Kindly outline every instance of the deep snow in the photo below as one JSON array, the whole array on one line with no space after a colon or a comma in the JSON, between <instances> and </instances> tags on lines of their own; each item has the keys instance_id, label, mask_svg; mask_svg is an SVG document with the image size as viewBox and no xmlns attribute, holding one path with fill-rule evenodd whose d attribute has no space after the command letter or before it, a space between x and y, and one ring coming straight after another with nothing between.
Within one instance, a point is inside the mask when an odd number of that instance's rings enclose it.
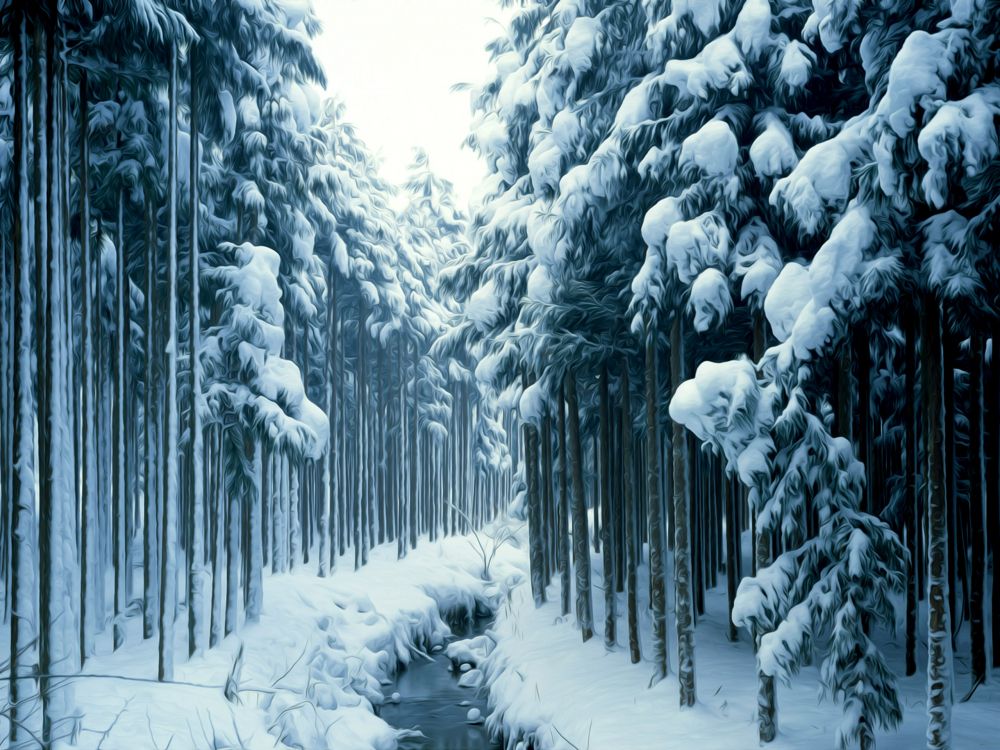
<instances>
[{"instance_id":1,"label":"deep snow","mask_svg":"<svg viewBox=\"0 0 1000 750\"><path fill-rule=\"evenodd\" d=\"M353 572L343 557L331 578L318 578L312 565L290 574L264 578L264 606L260 624L245 626L203 655L176 665L174 685L156 683L156 638L141 642L141 617L129 618L127 646L111 654L109 626L98 642L98 656L88 661L84 675L72 679L81 729L77 746L83 750L196 750L300 748L307 750L393 750L399 734L374 712L399 665L444 645L450 633L446 618L487 606L521 576L521 552L505 545L492 563L493 583L481 581L482 561L465 537L430 543L425 540L402 561L397 561L394 543L373 549L368 566ZM183 620L176 625L178 655L187 653ZM226 700L227 681L235 701ZM239 669L233 669L242 648Z\"/></svg>"},{"instance_id":2,"label":"deep snow","mask_svg":"<svg viewBox=\"0 0 1000 750\"><path fill-rule=\"evenodd\" d=\"M652 653L646 570L639 568L639 619L643 661L633 666L629 661L623 594L619 596L618 647L608 652L603 643L604 608L601 557L593 554L595 637L583 644L572 615L560 617L558 575L548 591L547 604L536 610L527 586L518 587L499 610L493 630L498 644L483 664L491 694L488 726L505 734L508 748L520 747L518 740L530 738L535 750L729 750L757 747L755 661L748 633L740 631L738 644L727 641L725 574L720 575L720 587L706 593L706 615L699 619L695 633L698 704L692 709L680 710L676 670L676 645L672 605L668 614L671 672L661 683L650 686L653 667L645 658ZM766 747L776 750L821 750L835 747L834 738L842 713L830 699L819 700L818 669L809 666L789 686L778 685L779 737ZM952 737L954 750L997 747L997 732L1000 727L1000 671L995 671L990 683L979 688L969 703L958 703L969 687L968 646L960 642L955 660L956 676ZM921 669L914 677L898 679L905 714L902 726L892 734L877 733L878 750L911 750L925 745L926 642L919 643L917 661ZM897 640L885 647L891 665L901 676L903 668L901 609Z\"/></svg>"},{"instance_id":3,"label":"deep snow","mask_svg":"<svg viewBox=\"0 0 1000 750\"><path fill-rule=\"evenodd\" d=\"M110 629L100 637L97 655L73 683L81 730L77 746L85 750L271 748L393 750L402 734L376 714L398 666L444 646L451 633L445 620L458 613L496 607L497 620L484 637L454 642L445 651L468 682L472 675L490 690L487 728L504 736L507 748L522 748L529 737L536 750L689 750L721 750L756 747L754 655L745 631L737 644L727 641L725 585L706 594L706 613L695 630L699 704L692 710L679 711L672 609L669 614L671 674L661 683L650 686L651 663L629 664L627 647L604 648L601 557L593 554L595 637L583 645L572 616L560 617L558 579L549 587L547 604L536 610L526 581L527 548L523 526L518 531L519 547L503 546L492 565L492 583L481 580L482 561L467 537L422 544L399 562L392 544L373 549L368 567L353 572L343 558L331 578L317 578L312 567L265 579L265 604L260 624L245 626L215 649L176 666L174 685L155 683L155 639L140 642L141 617L129 619L129 642L119 653L110 653ZM819 701L817 670L809 667L789 686L779 686L779 737L770 747L776 750L831 748L841 709L828 700ZM953 745L957 750L995 747L996 728L1000 726L1000 672L978 689L970 702L954 704ZM877 737L880 750L907 750L924 745L926 677L899 678L905 719L898 732ZM638 584L640 633L644 657L652 652L645 569L640 567ZM961 642L956 658L956 702L968 688L967 648ZM894 668L902 671L902 646L890 643L886 650ZM623 597L619 600L619 645L627 636ZM178 625L177 653L185 650L184 629ZM918 665L927 659L921 642Z\"/></svg>"}]
</instances>

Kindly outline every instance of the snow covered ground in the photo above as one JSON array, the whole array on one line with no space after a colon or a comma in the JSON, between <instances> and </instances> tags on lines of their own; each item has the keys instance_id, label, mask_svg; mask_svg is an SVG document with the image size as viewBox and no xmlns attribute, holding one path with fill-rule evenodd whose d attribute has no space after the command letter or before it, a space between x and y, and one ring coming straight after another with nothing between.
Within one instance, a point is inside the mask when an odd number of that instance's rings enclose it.
<instances>
[{"instance_id":1,"label":"snow covered ground","mask_svg":"<svg viewBox=\"0 0 1000 750\"><path fill-rule=\"evenodd\" d=\"M265 579L265 606L260 624L245 627L206 654L177 665L174 685L155 682L156 640L140 641L140 617L129 619L129 645L113 654L106 636L100 640L98 656L87 663L86 676L73 679L76 706L82 718L78 746L86 750L288 749L394 750L399 734L376 714L383 688L399 665L443 645L450 631L445 620L455 613L497 606L497 622L489 632L497 646L477 641L458 643L449 650L456 660L482 666L490 692L489 729L503 733L511 749L530 737L535 750L689 750L726 750L756 746L754 661L745 632L735 644L726 640L725 589L710 591L696 634L699 705L680 712L675 676L650 687L651 663L629 664L627 648L605 649L603 642L603 600L600 556L593 555L596 637L581 644L572 616L560 617L558 581L548 588L548 604L535 610L525 578L527 555L522 528L520 548L502 547L492 565L493 584L481 580L482 559L466 537L422 544L404 560L397 563L393 544L374 549L368 567L353 572L345 558L332 578L318 579L311 568ZM840 708L818 697L816 669L808 669L790 686L779 686L780 733L773 750L833 747ZM994 747L1000 720L1000 677L999 673L967 703L954 706L953 745L957 750ZM880 750L907 750L924 745L924 676L901 678L905 715L900 731L878 737ZM638 588L641 637L644 657L651 649L644 569L640 567ZM956 663L958 697L967 690L968 668L961 648ZM894 666L902 667L901 648L888 646ZM620 597L619 644L627 637ZM178 624L178 653L184 653L183 628Z\"/></svg>"},{"instance_id":2,"label":"snow covered ground","mask_svg":"<svg viewBox=\"0 0 1000 750\"><path fill-rule=\"evenodd\" d=\"M609 652L603 644L604 608L600 556L592 555L595 573L594 582L595 638L583 645L572 616L560 617L558 579L548 590L548 604L535 610L527 585L516 588L508 602L500 608L494 632L499 643L484 665L491 693L488 725L508 738L508 747L515 747L518 739L530 738L535 750L728 750L757 747L755 661L747 633L741 631L739 644L727 641L725 584L706 595L706 616L699 620L696 632L697 707L681 712L676 677L676 645L670 610L671 674L661 683L649 686L653 668L644 658L651 653L651 631L646 594L649 585L640 567L638 591L643 662L629 664L623 596L619 598L618 648ZM768 748L790 750L833 748L841 710L829 700L819 701L817 669L809 667L789 686L778 685L779 737ZM998 671L990 684L979 687L970 702L954 705L952 746L957 750L998 747L997 733L1000 729L1000 675ZM924 746L926 677L920 673L912 678L900 678L905 720L897 733L876 735L880 750L910 750ZM956 658L956 701L968 690L967 647L961 646ZM888 645L892 666L903 672L902 648ZM919 645L918 664L926 662L926 645Z\"/></svg>"},{"instance_id":3,"label":"snow covered ground","mask_svg":"<svg viewBox=\"0 0 1000 750\"><path fill-rule=\"evenodd\" d=\"M108 637L102 636L97 657L87 662L86 676L72 679L81 728L77 746L86 750L189 750L302 748L306 750L392 750L398 734L373 712L383 699L380 687L404 663L443 644L450 631L445 621L451 615L485 605L521 574L523 552L505 546L491 565L495 584L481 581L482 561L465 538L454 538L431 544L425 541L403 561L397 562L394 544L373 549L369 565L355 573L346 557L332 577L320 580L311 566L293 574L266 578L262 622L244 628L204 655L177 664L174 685L155 682L156 640L140 641L141 617L130 618L128 646L112 654ZM184 627L178 622L177 654L185 653Z\"/></svg>"}]
</instances>

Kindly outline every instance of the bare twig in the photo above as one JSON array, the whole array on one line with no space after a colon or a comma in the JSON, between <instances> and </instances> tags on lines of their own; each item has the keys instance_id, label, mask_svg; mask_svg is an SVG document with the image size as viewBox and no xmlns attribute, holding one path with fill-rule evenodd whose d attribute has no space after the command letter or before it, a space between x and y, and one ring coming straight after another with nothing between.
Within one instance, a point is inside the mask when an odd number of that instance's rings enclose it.
<instances>
[{"instance_id":1,"label":"bare twig","mask_svg":"<svg viewBox=\"0 0 1000 750\"><path fill-rule=\"evenodd\" d=\"M129 697L125 702L121 710L116 715L111 723L106 730L103 731L101 738L96 747L96 750L100 750L105 740L107 739L111 732L117 724L121 717L126 711L133 698Z\"/></svg>"}]
</instances>

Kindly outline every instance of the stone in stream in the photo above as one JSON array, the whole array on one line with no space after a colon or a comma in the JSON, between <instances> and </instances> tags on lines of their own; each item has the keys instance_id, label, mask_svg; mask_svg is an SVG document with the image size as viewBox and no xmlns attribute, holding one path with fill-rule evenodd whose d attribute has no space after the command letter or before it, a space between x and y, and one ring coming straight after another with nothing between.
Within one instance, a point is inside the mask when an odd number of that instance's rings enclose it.
<instances>
[{"instance_id":1,"label":"stone in stream","mask_svg":"<svg viewBox=\"0 0 1000 750\"><path fill-rule=\"evenodd\" d=\"M473 688L479 688L483 681L483 673L478 669L471 669L460 676L458 683L460 687Z\"/></svg>"},{"instance_id":2,"label":"stone in stream","mask_svg":"<svg viewBox=\"0 0 1000 750\"><path fill-rule=\"evenodd\" d=\"M469 709L467 713L467 721L470 723L479 723L482 719L481 712L479 708L474 707Z\"/></svg>"},{"instance_id":3,"label":"stone in stream","mask_svg":"<svg viewBox=\"0 0 1000 750\"><path fill-rule=\"evenodd\" d=\"M472 665L469 663L462 663L460 666L460 671L463 673L467 672L472 669Z\"/></svg>"}]
</instances>

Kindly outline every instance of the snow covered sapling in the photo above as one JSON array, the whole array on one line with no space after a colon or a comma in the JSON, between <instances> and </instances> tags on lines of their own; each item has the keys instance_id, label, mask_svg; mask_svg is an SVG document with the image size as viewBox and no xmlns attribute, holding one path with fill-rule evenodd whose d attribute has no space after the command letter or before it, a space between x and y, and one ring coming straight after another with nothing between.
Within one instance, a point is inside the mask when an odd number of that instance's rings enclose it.
<instances>
[{"instance_id":1,"label":"snow covered sapling","mask_svg":"<svg viewBox=\"0 0 1000 750\"><path fill-rule=\"evenodd\" d=\"M785 552L740 585L732 614L735 624L749 628L758 638L758 664L762 673L787 681L818 650L824 654L820 671L827 694L844 707L843 719L837 735L839 747L872 747L874 727L895 728L902 716L893 674L861 622L878 622L892 629L895 619L890 595L902 591L905 552L897 536L882 521L859 510L864 474L847 439L832 437L823 422L809 411L805 392L795 387L778 413L775 384L761 387L751 362L702 363L694 379L684 382L671 404L670 415L720 451L747 486L760 529L779 535ZM807 519L815 514L818 530L809 538Z\"/></svg>"},{"instance_id":2,"label":"snow covered sapling","mask_svg":"<svg viewBox=\"0 0 1000 750\"><path fill-rule=\"evenodd\" d=\"M519 547L517 536L522 527L512 528L506 525L481 530L477 530L472 521L462 509L453 504L449 504L468 524L473 538L468 540L469 545L477 552L482 562L482 579L487 582L492 581L491 566L498 551L506 544L516 548ZM490 545L484 544L484 536Z\"/></svg>"}]
</instances>

